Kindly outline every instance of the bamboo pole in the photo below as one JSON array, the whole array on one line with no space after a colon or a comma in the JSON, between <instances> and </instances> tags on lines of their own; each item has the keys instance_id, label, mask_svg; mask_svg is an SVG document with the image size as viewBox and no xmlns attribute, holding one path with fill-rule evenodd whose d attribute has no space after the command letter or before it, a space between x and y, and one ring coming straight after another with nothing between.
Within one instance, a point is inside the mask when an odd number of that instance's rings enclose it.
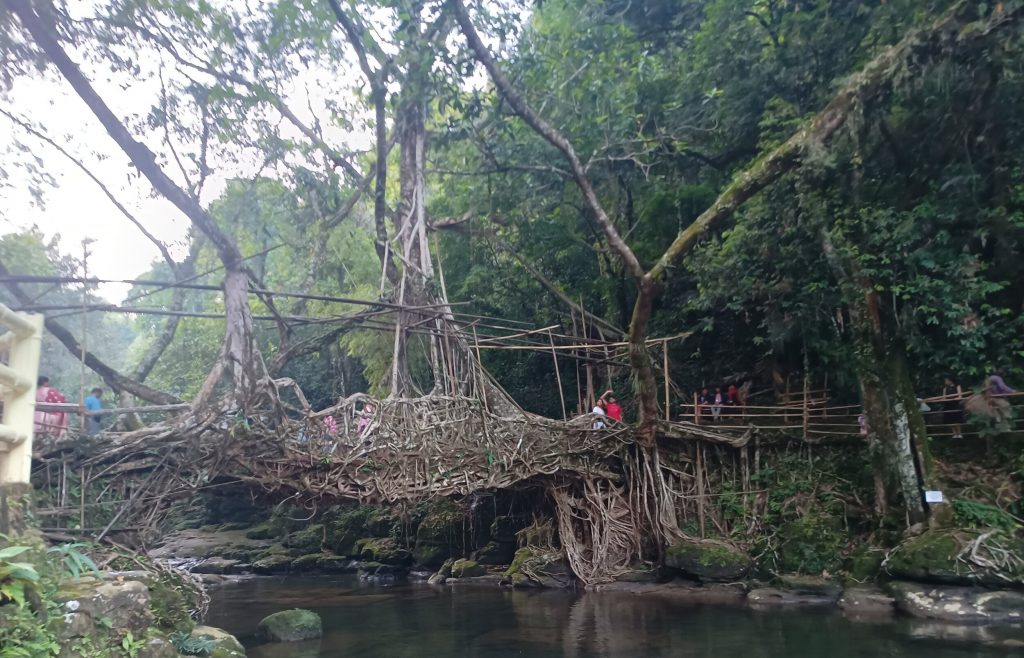
<instances>
[{"instance_id":1,"label":"bamboo pole","mask_svg":"<svg viewBox=\"0 0 1024 658\"><path fill-rule=\"evenodd\" d=\"M703 456L703 444L698 440L696 443L696 451L695 469L697 480L698 506L698 512L700 535L701 539L705 538L705 502L704 479Z\"/></svg>"},{"instance_id":2,"label":"bamboo pole","mask_svg":"<svg viewBox=\"0 0 1024 658\"><path fill-rule=\"evenodd\" d=\"M563 418L563 420L567 420L565 400L560 374L560 370L556 352L554 348L553 338L549 329L548 334L552 349L552 355L558 388Z\"/></svg>"},{"instance_id":3,"label":"bamboo pole","mask_svg":"<svg viewBox=\"0 0 1024 658\"><path fill-rule=\"evenodd\" d=\"M663 361L665 396L665 421L671 421L670 395L671 388L670 384L669 367L668 342L667 339L662 342L663 350Z\"/></svg>"}]
</instances>

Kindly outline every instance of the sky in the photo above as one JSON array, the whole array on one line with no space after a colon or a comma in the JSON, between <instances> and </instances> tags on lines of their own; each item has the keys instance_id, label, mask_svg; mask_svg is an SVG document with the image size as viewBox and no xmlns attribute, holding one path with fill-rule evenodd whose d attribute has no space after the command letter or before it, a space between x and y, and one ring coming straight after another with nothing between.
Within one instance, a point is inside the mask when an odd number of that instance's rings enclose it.
<instances>
[{"instance_id":1,"label":"sky","mask_svg":"<svg viewBox=\"0 0 1024 658\"><path fill-rule=\"evenodd\" d=\"M6 117L0 115L0 234L37 227L48 237L59 236L59 251L81 258L83 240L89 240L88 275L103 279L132 279L145 272L161 257L157 249L112 203L87 175L57 150L20 129ZM56 73L51 71L17 79L9 93L0 93L0 108L38 127L78 158L178 259L186 254L190 223L172 204L154 194L149 182L140 177L85 105ZM340 148L362 150L371 147L371 135L365 127L344 130L331 124L328 107L333 104L349 105L354 102L352 91L362 77L356 64L340 59L318 69L316 63L296 63L300 72L283 92L289 107L309 126L319 117L326 141ZM73 49L68 52L81 67L100 94L118 116L133 119L144 118L160 95L159 57L153 50L128 53L140 70L134 74L112 73L110 67L91 61ZM263 155L250 154L239 163L209 160L213 171L200 199L204 205L211 203L233 177L251 177L259 168ZM41 167L53 179L54 185L45 189L40 203L30 191L33 166ZM129 284L105 284L95 292L112 302L119 302L128 294ZM146 135L134 130L135 136L155 151L162 152L161 137L151 128ZM280 137L305 141L286 121L279 126ZM485 85L486 76L480 68L469 82L472 87ZM176 65L164 54L165 76L174 77ZM180 183L183 177L172 167L164 167L165 172Z\"/></svg>"},{"instance_id":2,"label":"sky","mask_svg":"<svg viewBox=\"0 0 1024 658\"><path fill-rule=\"evenodd\" d=\"M59 236L59 251L81 259L83 240L89 240L88 275L103 279L135 279L161 258L158 249L111 202L97 184L56 149L21 129L6 117L0 115L0 175L0 206L0 235L36 227L48 237ZM149 231L169 246L176 259L185 255L190 222L169 202L154 194L149 182L140 177L95 117L65 82L52 71L17 79L9 93L0 95L0 108L37 127L80 160ZM80 53L70 53L117 116L138 118L147 114L160 94L157 56L141 52L135 61L141 71L129 79L88 62ZM344 93L346 103L352 98L349 90L355 78L315 69L304 71L287 91L288 104L307 125L314 121L312 107L323 108L328 99ZM200 199L205 206L217 197L231 177L251 177L260 166L255 155L240 163L209 161L213 170ZM361 148L369 143L363 134L352 135L325 125L324 134L332 144ZM41 203L30 191L31 169L39 163L53 181L53 186L44 186ZM113 303L119 302L129 293L129 284L104 284L95 292ZM163 149L161 135L133 133L159 155ZM281 137L298 138L299 132L287 124L281 124ZM164 167L165 172L181 184L183 178L173 167ZM175 75L169 68L164 75Z\"/></svg>"}]
</instances>

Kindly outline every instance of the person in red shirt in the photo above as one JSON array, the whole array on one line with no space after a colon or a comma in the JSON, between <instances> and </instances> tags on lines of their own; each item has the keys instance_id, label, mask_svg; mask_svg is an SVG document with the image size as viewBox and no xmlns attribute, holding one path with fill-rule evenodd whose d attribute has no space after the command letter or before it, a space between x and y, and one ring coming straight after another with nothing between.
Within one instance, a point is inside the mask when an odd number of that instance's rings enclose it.
<instances>
[{"instance_id":1,"label":"person in red shirt","mask_svg":"<svg viewBox=\"0 0 1024 658\"><path fill-rule=\"evenodd\" d=\"M623 422L623 414L622 407L617 402L612 390L608 390L602 395L601 399L605 401L606 405L606 414L610 417L620 422Z\"/></svg>"}]
</instances>

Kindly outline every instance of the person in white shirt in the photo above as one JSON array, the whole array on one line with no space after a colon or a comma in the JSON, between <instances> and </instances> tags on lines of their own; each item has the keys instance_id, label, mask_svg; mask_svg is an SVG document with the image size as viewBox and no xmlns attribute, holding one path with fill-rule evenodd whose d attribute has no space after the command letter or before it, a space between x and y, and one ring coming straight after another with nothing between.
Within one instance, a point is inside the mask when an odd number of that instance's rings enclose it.
<instances>
[{"instance_id":1,"label":"person in white shirt","mask_svg":"<svg viewBox=\"0 0 1024 658\"><path fill-rule=\"evenodd\" d=\"M604 398L597 400L597 401L591 413L598 416L602 417L606 416L605 403ZM597 418L594 423L592 428L597 429L602 429L606 427L606 424L602 418Z\"/></svg>"}]
</instances>

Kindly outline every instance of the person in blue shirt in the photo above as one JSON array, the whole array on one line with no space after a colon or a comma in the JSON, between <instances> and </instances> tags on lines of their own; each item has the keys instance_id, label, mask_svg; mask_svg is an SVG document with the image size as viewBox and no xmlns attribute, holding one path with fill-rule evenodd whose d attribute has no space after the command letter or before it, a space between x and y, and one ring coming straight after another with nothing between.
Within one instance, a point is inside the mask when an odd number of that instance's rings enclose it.
<instances>
[{"instance_id":1,"label":"person in blue shirt","mask_svg":"<svg viewBox=\"0 0 1024 658\"><path fill-rule=\"evenodd\" d=\"M90 436L98 434L102 429L102 421L103 419L101 398L103 394L103 389L94 387L84 401L84 410L86 434Z\"/></svg>"}]
</instances>

